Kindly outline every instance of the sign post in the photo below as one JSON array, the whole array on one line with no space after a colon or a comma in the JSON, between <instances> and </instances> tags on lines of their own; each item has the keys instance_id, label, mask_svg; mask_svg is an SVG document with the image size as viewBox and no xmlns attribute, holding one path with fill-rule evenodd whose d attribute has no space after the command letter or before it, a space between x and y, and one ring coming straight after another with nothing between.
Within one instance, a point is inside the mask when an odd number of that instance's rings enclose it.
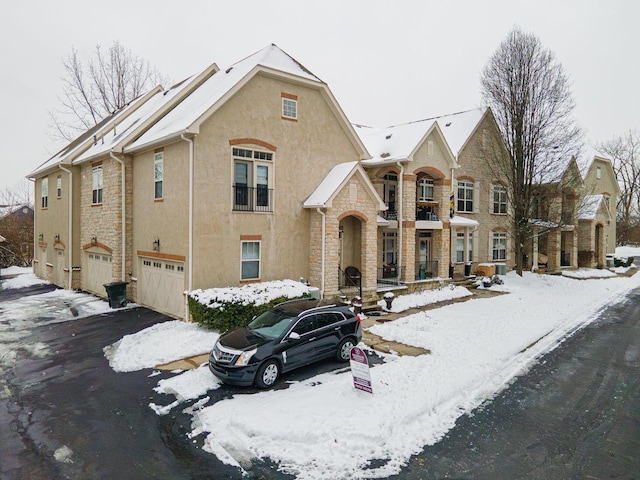
<instances>
[{"instance_id":1,"label":"sign post","mask_svg":"<svg viewBox=\"0 0 640 480\"><path fill-rule=\"evenodd\" d=\"M364 351L358 347L352 347L350 354L350 365L355 389L363 391L372 394L372 387L368 359Z\"/></svg>"}]
</instances>

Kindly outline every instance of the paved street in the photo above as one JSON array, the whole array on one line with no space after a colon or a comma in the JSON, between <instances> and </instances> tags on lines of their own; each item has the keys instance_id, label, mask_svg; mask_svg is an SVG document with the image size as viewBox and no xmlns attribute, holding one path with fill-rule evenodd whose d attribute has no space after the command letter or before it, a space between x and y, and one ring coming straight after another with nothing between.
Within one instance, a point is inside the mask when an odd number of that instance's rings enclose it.
<instances>
[{"instance_id":1,"label":"paved street","mask_svg":"<svg viewBox=\"0 0 640 480\"><path fill-rule=\"evenodd\" d=\"M109 367L102 349L123 336L169 318L140 307L57 323L50 311L30 320L30 327L17 337L0 337L0 347L19 346L12 362L0 363L4 370L0 392L0 424L9 427L0 429L0 480L148 478L197 479L243 479L238 469L226 466L200 448L203 438L188 439L192 417L182 412L189 402L165 416L155 415L148 403L165 404L168 398L153 391L159 380L173 375L167 372L149 378L149 370L118 374ZM629 301L606 310L599 319L554 350L504 392L469 416L463 416L441 442L422 451L395 479L436 479L440 478L499 479L637 478L640 467L640 343L640 288L627 297ZM278 388L287 388L286 379L301 380L342 366L331 362L323 362L288 375ZM270 463L255 461L248 477L257 479L284 478ZM209 405L233 395L252 394L254 390L224 386L209 393ZM48 285L16 291L0 291L0 311L3 301L52 290ZM80 306L66 299L63 303L73 312ZM25 345L39 345L44 353L29 348Z\"/></svg>"},{"instance_id":2,"label":"paved street","mask_svg":"<svg viewBox=\"0 0 640 480\"><path fill-rule=\"evenodd\" d=\"M463 416L443 440L415 457L396 479L443 479L448 478L481 480L510 479L638 479L640 474L640 289L635 289L624 304L620 304L606 310L599 319L547 355L526 375L519 378L503 393L470 416Z\"/></svg>"}]
</instances>

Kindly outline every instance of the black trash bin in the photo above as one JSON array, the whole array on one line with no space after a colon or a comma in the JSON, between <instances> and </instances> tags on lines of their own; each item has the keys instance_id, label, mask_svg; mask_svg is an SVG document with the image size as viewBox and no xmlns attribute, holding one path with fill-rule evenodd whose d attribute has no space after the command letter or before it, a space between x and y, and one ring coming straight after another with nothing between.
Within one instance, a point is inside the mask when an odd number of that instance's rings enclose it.
<instances>
[{"instance_id":1,"label":"black trash bin","mask_svg":"<svg viewBox=\"0 0 640 480\"><path fill-rule=\"evenodd\" d=\"M127 304L126 295L126 286L129 282L120 281L118 282L113 282L104 284L105 289L108 296L109 304L110 308L118 308L123 307Z\"/></svg>"},{"instance_id":2,"label":"black trash bin","mask_svg":"<svg viewBox=\"0 0 640 480\"><path fill-rule=\"evenodd\" d=\"M449 278L453 279L454 275L454 265L450 265L449 270Z\"/></svg>"},{"instance_id":3,"label":"black trash bin","mask_svg":"<svg viewBox=\"0 0 640 480\"><path fill-rule=\"evenodd\" d=\"M464 273L465 277L469 277L471 274L471 268L472 264L470 263L466 263L464 269Z\"/></svg>"}]
</instances>

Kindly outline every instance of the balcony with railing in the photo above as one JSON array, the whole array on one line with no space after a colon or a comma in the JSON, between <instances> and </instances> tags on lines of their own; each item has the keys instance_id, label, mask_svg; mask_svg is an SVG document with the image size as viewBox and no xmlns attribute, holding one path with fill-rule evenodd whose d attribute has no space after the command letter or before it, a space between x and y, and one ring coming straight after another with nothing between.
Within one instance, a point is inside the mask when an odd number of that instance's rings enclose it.
<instances>
[{"instance_id":1,"label":"balcony with railing","mask_svg":"<svg viewBox=\"0 0 640 480\"><path fill-rule=\"evenodd\" d=\"M234 198L233 211L254 212L273 212L273 189L269 189L265 186L251 187L240 185L234 185L233 190Z\"/></svg>"},{"instance_id":2,"label":"balcony with railing","mask_svg":"<svg viewBox=\"0 0 640 480\"><path fill-rule=\"evenodd\" d=\"M400 285L404 282L401 281L401 267L396 265L386 265L377 268L377 281L378 287L391 286L395 286Z\"/></svg>"}]
</instances>

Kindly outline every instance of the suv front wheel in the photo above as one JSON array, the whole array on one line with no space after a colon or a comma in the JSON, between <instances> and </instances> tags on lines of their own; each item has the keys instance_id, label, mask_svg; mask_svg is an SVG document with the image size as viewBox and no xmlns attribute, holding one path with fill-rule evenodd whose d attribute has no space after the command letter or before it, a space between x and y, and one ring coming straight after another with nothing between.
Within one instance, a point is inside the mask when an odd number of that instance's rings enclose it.
<instances>
[{"instance_id":1,"label":"suv front wheel","mask_svg":"<svg viewBox=\"0 0 640 480\"><path fill-rule=\"evenodd\" d=\"M350 353L351 349L355 346L353 338L345 338L339 343L336 353L336 359L342 362L346 362L350 360Z\"/></svg>"},{"instance_id":2,"label":"suv front wheel","mask_svg":"<svg viewBox=\"0 0 640 480\"><path fill-rule=\"evenodd\" d=\"M273 360L269 360L261 365L257 372L255 382L258 387L262 389L267 389L273 386L277 380L279 376L280 372L280 367L277 361Z\"/></svg>"}]
</instances>

